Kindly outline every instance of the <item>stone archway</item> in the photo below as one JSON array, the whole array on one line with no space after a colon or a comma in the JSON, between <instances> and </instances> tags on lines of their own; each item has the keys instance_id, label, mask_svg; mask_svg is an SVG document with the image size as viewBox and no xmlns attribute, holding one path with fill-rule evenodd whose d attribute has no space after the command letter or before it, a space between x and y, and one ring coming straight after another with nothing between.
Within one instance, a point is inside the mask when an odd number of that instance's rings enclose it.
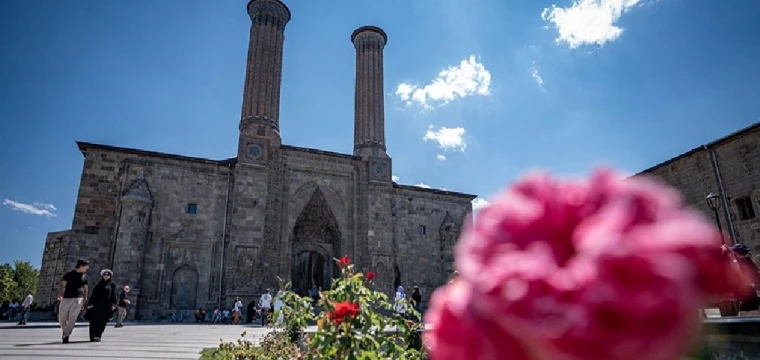
<instances>
[{"instance_id":1,"label":"stone archway","mask_svg":"<svg viewBox=\"0 0 760 360\"><path fill-rule=\"evenodd\" d=\"M313 285L324 288L328 286L331 275L327 270L329 270L329 263L325 256L318 252L310 251L304 251L293 255L292 273L291 277L294 279L293 287L299 294L303 294L309 290Z\"/></svg>"},{"instance_id":2,"label":"stone archway","mask_svg":"<svg viewBox=\"0 0 760 360\"><path fill-rule=\"evenodd\" d=\"M196 308L197 296L198 274L196 269L188 265L184 265L177 268L174 272L172 278L170 305L172 309L185 310L192 310Z\"/></svg>"},{"instance_id":3,"label":"stone archway","mask_svg":"<svg viewBox=\"0 0 760 360\"><path fill-rule=\"evenodd\" d=\"M332 278L336 273L333 258L340 254L341 248L341 234L339 225L321 189L317 188L313 193L301 212L298 216L292 231L291 244L291 279L294 289L298 289L300 292L307 291L315 284L325 289L329 288Z\"/></svg>"}]
</instances>

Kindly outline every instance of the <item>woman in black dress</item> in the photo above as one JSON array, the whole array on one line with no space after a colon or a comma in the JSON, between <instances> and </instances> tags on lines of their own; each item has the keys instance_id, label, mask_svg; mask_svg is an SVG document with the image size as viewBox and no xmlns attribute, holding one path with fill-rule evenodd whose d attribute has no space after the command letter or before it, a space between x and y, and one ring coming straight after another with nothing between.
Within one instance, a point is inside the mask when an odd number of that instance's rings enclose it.
<instances>
[{"instance_id":1,"label":"woman in black dress","mask_svg":"<svg viewBox=\"0 0 760 360\"><path fill-rule=\"evenodd\" d=\"M95 342L99 342L108 322L113 316L117 303L116 287L112 280L112 271L108 269L101 270L101 280L93 289L88 302L87 313L89 324L90 341Z\"/></svg>"}]
</instances>

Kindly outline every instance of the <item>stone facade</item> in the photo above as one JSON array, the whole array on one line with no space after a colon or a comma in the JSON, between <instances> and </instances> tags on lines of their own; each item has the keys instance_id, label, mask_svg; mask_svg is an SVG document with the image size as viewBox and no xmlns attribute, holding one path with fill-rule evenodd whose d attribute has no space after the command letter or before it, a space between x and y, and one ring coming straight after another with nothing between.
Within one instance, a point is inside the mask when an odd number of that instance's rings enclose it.
<instances>
[{"instance_id":1,"label":"stone facade","mask_svg":"<svg viewBox=\"0 0 760 360\"><path fill-rule=\"evenodd\" d=\"M760 253L760 122L742 130L695 149L641 172L640 174L653 176L679 189L686 202L702 211L712 220L716 217L707 205L706 196L711 192L720 196L721 204L719 211L721 226L727 236L726 243L743 243L749 246L756 254Z\"/></svg>"},{"instance_id":2,"label":"stone facade","mask_svg":"<svg viewBox=\"0 0 760 360\"><path fill-rule=\"evenodd\" d=\"M38 304L45 305L52 304L56 299L60 277L67 270L68 264L66 256L67 256L71 231L60 231L58 232L51 232L47 234L45 245L43 252L42 265L40 269L38 287L34 298Z\"/></svg>"},{"instance_id":3,"label":"stone facade","mask_svg":"<svg viewBox=\"0 0 760 360\"><path fill-rule=\"evenodd\" d=\"M113 268L118 285L130 284L136 319L163 319L176 310L190 311L199 307L230 306L236 296L246 302L257 299L266 288L276 288L279 278L290 280L300 292L315 284L327 288L338 272L333 259L347 254L360 270L377 272L376 287L391 294L395 285L419 286L426 300L435 287L445 282L453 268L453 247L476 195L401 185L391 181L391 160L385 148L382 60L387 37L379 27L361 27L351 37L357 52L357 68L354 155L283 145L279 131L279 100L285 25L290 21L290 11L279 0L252 0L247 8L252 21L237 157L225 160L211 160L82 142L76 143L85 158L71 231L49 233L43 257L38 299L41 305L53 303L58 279L81 258L90 259L93 278L103 268Z\"/></svg>"}]
</instances>

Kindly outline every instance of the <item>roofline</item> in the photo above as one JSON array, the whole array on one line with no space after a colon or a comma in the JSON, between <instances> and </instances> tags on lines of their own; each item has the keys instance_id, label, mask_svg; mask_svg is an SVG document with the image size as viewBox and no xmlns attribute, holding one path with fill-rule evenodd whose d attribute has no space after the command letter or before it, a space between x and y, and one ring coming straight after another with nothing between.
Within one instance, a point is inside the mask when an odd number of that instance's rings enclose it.
<instances>
[{"instance_id":1,"label":"roofline","mask_svg":"<svg viewBox=\"0 0 760 360\"><path fill-rule=\"evenodd\" d=\"M215 160L151 151L131 148L77 141L76 143L81 153L85 156L89 149L94 149L120 152L125 153L186 161L198 162L207 164L228 166L236 164L238 158L234 157L223 160ZM466 198L470 201L478 197L477 195L445 190L417 187L419 186L404 185L393 183L394 188L405 190L417 191L441 195L446 195ZM283 149L299 151L325 155L341 157L354 160L363 160L358 156L321 150L305 148L287 145L280 145Z\"/></svg>"},{"instance_id":2,"label":"roofline","mask_svg":"<svg viewBox=\"0 0 760 360\"><path fill-rule=\"evenodd\" d=\"M406 185L402 185L394 182L393 187L398 189L416 191L431 193L441 195L445 195L454 196L458 197L465 198L471 201L478 197L477 195L470 194L459 192L444 190L429 188L425 188L417 186Z\"/></svg>"},{"instance_id":3,"label":"roofline","mask_svg":"<svg viewBox=\"0 0 760 360\"><path fill-rule=\"evenodd\" d=\"M333 156L345 158L353 160L361 160L363 159L359 156L323 150L315 149L300 147L289 145L285 145L281 145L281 149L299 151L323 155Z\"/></svg>"},{"instance_id":4,"label":"roofline","mask_svg":"<svg viewBox=\"0 0 760 360\"><path fill-rule=\"evenodd\" d=\"M228 159L220 160L216 160L172 154L145 150L92 143L77 141L76 143L81 153L85 156L89 149L94 149L120 152L133 154L171 159L204 163L209 164L227 166L236 163L237 158L233 157Z\"/></svg>"},{"instance_id":5,"label":"roofline","mask_svg":"<svg viewBox=\"0 0 760 360\"><path fill-rule=\"evenodd\" d=\"M739 137L760 129L760 121L759 121L734 132L705 144L699 146L672 158L650 167L639 172L632 176L641 175L647 173L681 159L689 156L706 149L715 147Z\"/></svg>"}]
</instances>

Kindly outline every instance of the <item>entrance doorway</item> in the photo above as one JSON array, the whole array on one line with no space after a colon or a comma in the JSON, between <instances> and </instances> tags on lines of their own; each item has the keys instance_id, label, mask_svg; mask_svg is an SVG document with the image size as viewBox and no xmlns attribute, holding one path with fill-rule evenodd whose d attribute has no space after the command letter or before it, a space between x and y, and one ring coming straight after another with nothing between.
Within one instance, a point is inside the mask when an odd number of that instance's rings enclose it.
<instances>
[{"instance_id":1,"label":"entrance doorway","mask_svg":"<svg viewBox=\"0 0 760 360\"><path fill-rule=\"evenodd\" d=\"M321 254L314 251L304 251L294 255L293 260L291 278L293 282L292 287L301 295L308 293L309 289L314 285L327 289L329 285L330 274L327 273L326 258Z\"/></svg>"}]
</instances>

